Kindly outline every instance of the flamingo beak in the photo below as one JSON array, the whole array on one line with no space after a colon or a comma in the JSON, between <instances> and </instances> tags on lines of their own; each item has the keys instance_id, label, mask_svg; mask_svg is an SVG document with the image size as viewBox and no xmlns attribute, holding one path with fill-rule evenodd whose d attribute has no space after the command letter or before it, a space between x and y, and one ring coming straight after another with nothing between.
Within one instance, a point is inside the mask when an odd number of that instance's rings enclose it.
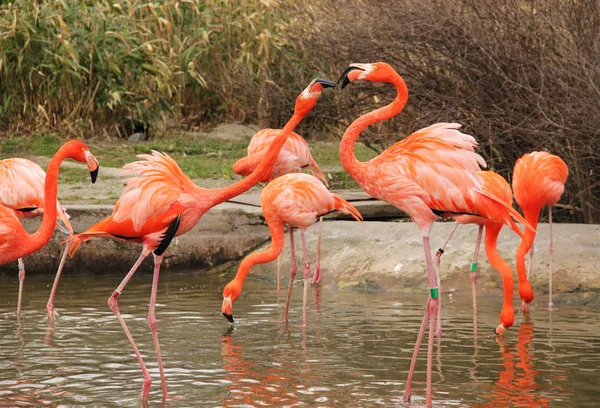
<instances>
[{"instance_id":1,"label":"flamingo beak","mask_svg":"<svg viewBox=\"0 0 600 408\"><path fill-rule=\"evenodd\" d=\"M338 85L341 81L341 88L344 89L351 81L348 76L348 75L351 71L356 70L365 71L362 68L350 65L350 66L346 67L342 74L338 80Z\"/></svg>"},{"instance_id":2,"label":"flamingo beak","mask_svg":"<svg viewBox=\"0 0 600 408\"><path fill-rule=\"evenodd\" d=\"M324 88L334 88L338 85L336 83L330 80L322 78L316 78L315 80L315 84L319 84Z\"/></svg>"},{"instance_id":3,"label":"flamingo beak","mask_svg":"<svg viewBox=\"0 0 600 408\"><path fill-rule=\"evenodd\" d=\"M99 172L99 165L95 170L91 171L90 170L91 182L94 183L95 183Z\"/></svg>"},{"instance_id":4,"label":"flamingo beak","mask_svg":"<svg viewBox=\"0 0 600 408\"><path fill-rule=\"evenodd\" d=\"M234 319L231 313L232 313L232 301L230 296L226 297L224 297L222 307L222 313L225 318L231 323L234 323Z\"/></svg>"}]
</instances>

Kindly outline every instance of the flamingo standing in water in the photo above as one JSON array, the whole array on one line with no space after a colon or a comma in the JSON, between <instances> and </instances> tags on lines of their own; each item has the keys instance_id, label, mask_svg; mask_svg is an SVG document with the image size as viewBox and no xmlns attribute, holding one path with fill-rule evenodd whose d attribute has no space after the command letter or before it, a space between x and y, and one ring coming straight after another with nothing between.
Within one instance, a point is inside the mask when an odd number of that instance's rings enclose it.
<instances>
[{"instance_id":1,"label":"flamingo standing in water","mask_svg":"<svg viewBox=\"0 0 600 408\"><path fill-rule=\"evenodd\" d=\"M445 248L459 224L477 224L479 228L473 259L470 267L471 275L474 321L474 332L475 338L477 333L477 320L476 315L477 303L476 299L477 261L483 230L485 226L485 249L488 260L492 265L502 276L504 295L503 305L500 315L500 323L495 330L496 335L504 335L505 331L514 324L513 292L514 288L512 270L510 266L499 254L497 248L497 239L503 224L482 217L471 215L462 215L454 217L457 224L442 247L437 251L434 261L439 286L439 269L441 257ZM482 189L503 201L508 205L512 206L512 193L509 183L500 175L491 171L479 171L479 175L483 181ZM441 332L440 312L438 318L436 332L439 336Z\"/></svg>"},{"instance_id":2,"label":"flamingo standing in water","mask_svg":"<svg viewBox=\"0 0 600 408\"><path fill-rule=\"evenodd\" d=\"M273 165L272 172L266 174L262 182L271 180L285 174L294 173L301 173L303 169L308 169L328 187L327 179L312 156L307 142L299 134L292 132L286 141ZM248 176L260 162L271 143L281 131L280 129L263 129L254 134L247 149L248 156L238 160L233 166L233 170L237 175ZM316 263L316 268L313 276L312 283L319 283L321 278L320 257L320 251L322 220L321 216L319 223ZM293 230L289 228L292 260L292 269L297 271L297 265L294 246ZM280 290L280 260L278 256L277 271L277 294Z\"/></svg>"},{"instance_id":3,"label":"flamingo standing in water","mask_svg":"<svg viewBox=\"0 0 600 408\"><path fill-rule=\"evenodd\" d=\"M241 293L243 284L251 268L257 264L271 262L279 256L283 248L284 236L284 225L300 228L303 251L304 268L303 323L306 327L306 314L308 286L308 280L310 273L310 267L305 240L305 230L316 222L318 217L335 210L352 215L356 220L361 221L362 217L356 208L340 197L329 192L323 183L311 175L300 173L290 173L277 178L270 182L261 193L261 206L271 234L272 239L271 244L266 251L252 253L241 262L235 278L226 285L223 291L222 313L230 322L234 321L232 314L232 306ZM287 319L288 310L292 287L296 271L292 268L286 303L285 318Z\"/></svg>"},{"instance_id":4,"label":"flamingo standing in water","mask_svg":"<svg viewBox=\"0 0 600 408\"><path fill-rule=\"evenodd\" d=\"M65 159L69 158L86 163L91 175L92 182L95 182L99 167L98 162L88 149L86 145L79 141L70 141L63 145L53 157L49 164L47 174L38 166L28 160L20 159L8 159L0 162L0 226L0 264L5 264L15 260L19 260L19 289L17 317L20 313L23 283L25 272L22 258L35 252L42 248L51 238L56 225L57 216L64 222L71 234L72 232L67 216L57 200L58 176L60 164ZM24 217L35 216L43 213L42 222L37 232L30 234L23 228L18 217ZM65 257L64 253L55 282L56 287ZM43 192L38 190L43 183ZM49 302L51 306L52 294ZM49 315L53 315L49 309Z\"/></svg>"},{"instance_id":5,"label":"flamingo standing in water","mask_svg":"<svg viewBox=\"0 0 600 408\"><path fill-rule=\"evenodd\" d=\"M44 186L46 174L39 165L29 160L21 158L0 159L0 204L13 210L18 218L32 218L43 215L44 210ZM68 244L64 249L56 275L55 280L47 306L48 315L50 319L54 318L53 300L69 247ZM69 216L57 200L56 204L58 217L69 236L73 236L73 230L69 220ZM20 315L23 286L25 275L25 268L23 258L18 258L19 272L19 291L17 309L17 316Z\"/></svg>"},{"instance_id":6,"label":"flamingo standing in water","mask_svg":"<svg viewBox=\"0 0 600 408\"><path fill-rule=\"evenodd\" d=\"M498 198L483 190L483 181L478 173L480 166L485 167L484 159L473 151L476 144L474 137L459 132L460 125L451 123L439 123L417 131L384 151L378 156L367 162L359 162L354 155L354 146L362 130L373 124L393 117L402 110L408 100L408 90L403 78L388 64L380 62L369 64L352 64L347 67L340 78L343 87L355 80L389 83L397 88L397 96L392 103L362 116L355 120L344 133L340 147L340 157L343 166L362 188L373 197L387 202L408 214L420 229L423 239L430 292L424 317L414 351L404 397L406 401L410 400L412 378L425 327L429 321L427 380L427 391L426 404L431 407L431 367L435 322L439 304L439 293L436 283L431 254L429 235L434 222L438 216L449 216L463 214L473 214L508 225L522 237L521 232L512 218L524 222L523 218L512 208Z\"/></svg>"},{"instance_id":7,"label":"flamingo standing in water","mask_svg":"<svg viewBox=\"0 0 600 408\"><path fill-rule=\"evenodd\" d=\"M544 206L548 206L549 226L549 308L552 308L552 257L553 253L552 232L552 208L560 199L564 191L564 185L568 176L568 168L565 162L559 157L546 152L533 152L523 155L515 164L512 184L515 200L523 211L525 218L534 229L525 231L525 236L518 248L516 256L516 263L519 282L519 294L522 300L522 310L528 310L528 305L533 299L533 291L529 281L529 273L525 271L525 257L531 248L530 261L533 254L533 244L536 234L539 214Z\"/></svg>"},{"instance_id":8,"label":"flamingo standing in water","mask_svg":"<svg viewBox=\"0 0 600 408\"><path fill-rule=\"evenodd\" d=\"M121 197L116 204L112 215L94 225L84 232L75 236L72 240L71 254L74 254L82 243L95 237L109 238L127 242L143 244L142 253L124 279L108 300L108 304L119 320L139 362L144 376L141 397L145 402L148 398L151 384L151 377L134 340L119 310L118 298L141 263L152 252L154 259L154 272L148 318L156 351L161 380L163 401L167 398L167 388L157 331L155 307L160 267L165 251L174 237L184 234L193 228L203 214L213 207L246 191L262 179L273 163L281 147L291 132L312 109L321 95L323 88L337 86L333 82L323 79L315 79L309 85L297 98L294 113L279 135L275 140L259 165L248 177L225 188L217 189L205 189L195 185L183 172L174 160L165 154L154 151L151 155L138 155L143 160L124 165L124 174L136 176L129 179Z\"/></svg>"}]
</instances>

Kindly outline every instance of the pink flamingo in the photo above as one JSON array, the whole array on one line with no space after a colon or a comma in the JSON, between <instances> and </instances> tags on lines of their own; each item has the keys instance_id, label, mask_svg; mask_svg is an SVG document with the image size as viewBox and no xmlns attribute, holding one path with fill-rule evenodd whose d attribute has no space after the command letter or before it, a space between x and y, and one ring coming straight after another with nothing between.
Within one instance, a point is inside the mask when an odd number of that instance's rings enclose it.
<instances>
[{"instance_id":1,"label":"pink flamingo","mask_svg":"<svg viewBox=\"0 0 600 408\"><path fill-rule=\"evenodd\" d=\"M559 157L546 152L533 152L523 155L515 164L512 184L515 200L523 211L526 220L532 225L533 229L525 231L525 235L517 251L516 258L517 271L519 282L519 294L522 300L522 307L524 311L528 310L528 305L533 299L533 290L528 280L529 272L525 273L525 257L531 248L530 258L533 256L533 244L536 234L539 214L544 206L548 206L549 224L549 237L550 241L549 250L549 308L552 308L552 257L553 253L552 232L552 208L560 199L564 191L564 185L568 176L568 168L565 162Z\"/></svg>"},{"instance_id":2,"label":"pink flamingo","mask_svg":"<svg viewBox=\"0 0 600 408\"><path fill-rule=\"evenodd\" d=\"M252 253L241 262L235 278L226 285L223 291L222 313L233 324L232 306L241 293L244 282L251 268L257 264L271 262L279 256L283 248L284 236L284 225L299 228L301 233L304 261L303 325L306 326L306 311L308 287L308 281L310 269L305 240L305 230L316 222L317 217L335 210L352 215L356 220L361 221L362 217L356 208L340 197L329 192L322 182L310 175L302 173L291 173L279 177L270 182L261 193L261 206L271 234L272 240L270 247L266 251ZM290 277L285 313L286 321L293 282L296 271L292 269Z\"/></svg>"},{"instance_id":3,"label":"pink flamingo","mask_svg":"<svg viewBox=\"0 0 600 408\"><path fill-rule=\"evenodd\" d=\"M430 292L423 321L414 351L404 398L410 401L412 377L425 327L429 321L427 380L427 391L426 404L431 407L431 368L434 327L439 304L439 293L436 283L431 254L429 235L434 222L438 216L445 215L474 214L508 225L520 235L523 235L511 217L524 222L518 213L499 199L483 190L483 181L477 173L486 162L473 150L476 145L474 137L459 132L460 124L439 123L417 131L389 148L368 162L359 162L354 155L354 146L362 130L375 123L391 118L400 112L407 102L408 90L405 82L389 64L380 62L369 64L352 64L347 67L340 78L342 88L352 81L361 80L394 84L397 90L397 96L391 104L368 113L355 120L346 130L341 141L340 156L343 166L365 191L375 198L388 202L408 214L420 229L423 239Z\"/></svg>"},{"instance_id":4,"label":"pink flamingo","mask_svg":"<svg viewBox=\"0 0 600 408\"><path fill-rule=\"evenodd\" d=\"M298 134L293 131L286 141L273 165L272 171L266 174L262 182L266 182L285 174L294 173L301 173L303 169L308 169L328 187L327 179L312 156L307 142ZM280 129L263 129L254 134L247 149L248 156L238 160L233 166L233 170L237 175L248 176L260 162L271 143L281 131ZM319 223L316 263L316 269L311 283L319 283L321 278L320 255L320 249L322 225L322 216ZM297 271L297 265L294 247L293 229L290 228L290 239L292 262L291 268ZM280 260L278 256L277 261L277 294L280 290Z\"/></svg>"},{"instance_id":5,"label":"pink flamingo","mask_svg":"<svg viewBox=\"0 0 600 408\"><path fill-rule=\"evenodd\" d=\"M40 166L29 160L21 158L12 158L10 159L0 160L0 204L13 210L18 218L32 218L43 215L44 210L44 186L46 174ZM53 301L69 247L68 244L63 251L47 307L49 319L54 319L54 312ZM69 236L73 236L73 230L67 213L57 200L56 204L58 217L66 229L65 231ZM18 258L19 272L19 291L17 309L17 315L20 315L23 286L25 275L25 268L23 258Z\"/></svg>"},{"instance_id":6,"label":"pink flamingo","mask_svg":"<svg viewBox=\"0 0 600 408\"><path fill-rule=\"evenodd\" d=\"M483 230L485 226L485 249L488 260L492 265L502 276L504 295L503 305L500 315L500 323L495 330L496 335L503 336L506 330L514 324L513 292L514 288L512 270L510 266L499 254L497 248L497 240L503 224L481 217L473 215L462 215L454 217L457 223L443 246L437 251L434 261L438 284L440 283L439 272L440 260L445 248L459 224L477 224L479 228L473 259L470 267L472 291L474 322L474 336L477 337L477 319L476 315L477 305L476 295L477 269L477 261ZM503 201L508 205L512 207L512 191L507 181L500 175L491 171L479 171L479 175L484 183L482 189ZM438 318L436 332L439 336L441 332L440 312Z\"/></svg>"},{"instance_id":7,"label":"pink flamingo","mask_svg":"<svg viewBox=\"0 0 600 408\"><path fill-rule=\"evenodd\" d=\"M333 82L323 79L315 79L309 85L297 98L294 113L257 168L248 177L225 188L217 189L205 189L195 185L183 172L174 160L165 154L154 151L151 155L139 155L144 160L124 165L124 175L138 175L129 179L121 197L116 204L112 215L94 225L84 232L74 236L70 254L74 254L82 243L95 237L111 238L126 242L143 244L142 253L124 279L108 300L108 304L119 320L139 362L144 377L141 396L144 401L148 399L152 380L136 344L119 310L118 298L141 263L152 252L154 259L154 274L148 316L148 320L153 338L160 372L163 400L167 399L167 388L157 331L155 308L160 267L165 251L174 237L182 235L192 229L203 214L213 207L246 191L260 181L269 170L283 144L291 132L312 109L321 95L323 88L337 86Z\"/></svg>"},{"instance_id":8,"label":"pink flamingo","mask_svg":"<svg viewBox=\"0 0 600 408\"><path fill-rule=\"evenodd\" d=\"M22 258L35 252L42 248L51 238L56 225L57 216L64 222L71 234L72 232L67 216L57 200L58 176L60 164L64 159L69 158L86 163L91 174L92 183L96 181L99 167L98 162L89 151L86 145L79 141L70 141L63 145L52 158L49 165L47 175L36 164L24 159L9 159L0 161L0 264L5 264L15 260L19 260L19 291L17 311L17 316L20 315L23 284L25 273L24 265ZM36 216L43 213L42 222L37 232L30 235L22 226L18 217L29 217ZM65 258L63 254L51 296L49 302L50 306ZM49 316L53 318L52 308L49 308ZM39 190L43 183L43 191Z\"/></svg>"}]
</instances>

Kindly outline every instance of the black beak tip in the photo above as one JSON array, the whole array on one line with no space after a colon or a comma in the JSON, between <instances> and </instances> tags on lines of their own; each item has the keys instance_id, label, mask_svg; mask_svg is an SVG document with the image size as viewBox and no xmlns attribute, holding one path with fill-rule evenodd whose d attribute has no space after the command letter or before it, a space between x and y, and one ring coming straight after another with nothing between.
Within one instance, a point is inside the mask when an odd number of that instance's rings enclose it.
<instances>
[{"instance_id":1,"label":"black beak tip","mask_svg":"<svg viewBox=\"0 0 600 408\"><path fill-rule=\"evenodd\" d=\"M95 183L98 175L99 169L99 167L98 166L95 170L91 171L90 170L91 182L94 183Z\"/></svg>"},{"instance_id":2,"label":"black beak tip","mask_svg":"<svg viewBox=\"0 0 600 408\"><path fill-rule=\"evenodd\" d=\"M224 313L223 311L223 315L230 323L234 323L234 319L232 315L230 314Z\"/></svg>"},{"instance_id":3,"label":"black beak tip","mask_svg":"<svg viewBox=\"0 0 600 408\"><path fill-rule=\"evenodd\" d=\"M499 333L498 333L496 328L493 329L495 335L498 336L500 336Z\"/></svg>"},{"instance_id":4,"label":"black beak tip","mask_svg":"<svg viewBox=\"0 0 600 408\"><path fill-rule=\"evenodd\" d=\"M314 81L317 83L322 84L320 85L324 88L334 88L338 85L336 83L327 79L322 78L318 78Z\"/></svg>"}]
</instances>

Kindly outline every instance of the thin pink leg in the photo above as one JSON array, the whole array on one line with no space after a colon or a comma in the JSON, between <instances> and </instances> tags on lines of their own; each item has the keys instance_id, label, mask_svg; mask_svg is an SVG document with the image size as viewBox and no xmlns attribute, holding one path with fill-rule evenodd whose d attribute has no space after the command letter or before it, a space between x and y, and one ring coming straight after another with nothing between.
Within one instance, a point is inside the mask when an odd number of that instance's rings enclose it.
<instances>
[{"instance_id":1,"label":"thin pink leg","mask_svg":"<svg viewBox=\"0 0 600 408\"><path fill-rule=\"evenodd\" d=\"M294 240L293 233L293 229L291 226L289 227L290 241L291 249L290 249L292 260L292 265L290 271L290 280L288 290L286 303L284 315L284 318L287 322L288 318L288 315L291 296L292 289L294 281L297 271L297 264L296 260Z\"/></svg>"},{"instance_id":2,"label":"thin pink leg","mask_svg":"<svg viewBox=\"0 0 600 408\"><path fill-rule=\"evenodd\" d=\"M432 298L428 297L426 308L424 316L419 332L413 353L413 355L406 384L406 387L404 395L404 401L408 403L411 399L411 395L412 381L420 348L421 346L425 331L426 326L429 320L429 304L431 299Z\"/></svg>"},{"instance_id":3,"label":"thin pink leg","mask_svg":"<svg viewBox=\"0 0 600 408\"><path fill-rule=\"evenodd\" d=\"M281 303L280 302L280 284L281 272L280 274L281 268L281 260L279 255L277 258L277 304Z\"/></svg>"},{"instance_id":4,"label":"thin pink leg","mask_svg":"<svg viewBox=\"0 0 600 408\"><path fill-rule=\"evenodd\" d=\"M552 207L548 207L549 223L549 238L550 242L549 247L549 301L548 306L551 310L553 306L552 298L553 286L553 262L552 264L553 258L553 249L552 226Z\"/></svg>"},{"instance_id":5,"label":"thin pink leg","mask_svg":"<svg viewBox=\"0 0 600 408\"><path fill-rule=\"evenodd\" d=\"M19 273L18 271L19 287L18 297L17 312L17 318L20 319L20 315L22 302L22 297L23 289L25 274L25 269L24 262L22 258L18 258L18 265Z\"/></svg>"},{"instance_id":6,"label":"thin pink leg","mask_svg":"<svg viewBox=\"0 0 600 408\"><path fill-rule=\"evenodd\" d=\"M444 252L446 247L457 228L459 224L457 222L442 247L437 250L434 260L434 265L436 276L437 285L441 294L441 282L440 271L441 257ZM437 322L436 326L435 335L439 337L442 333L441 322L441 299L440 297L439 310L437 316Z\"/></svg>"},{"instance_id":7,"label":"thin pink leg","mask_svg":"<svg viewBox=\"0 0 600 408\"><path fill-rule=\"evenodd\" d=\"M141 367L144 378L141 397L143 401L147 401L152 380L136 344L120 312L118 304L118 298L126 285L145 258L149 255L150 251L149 249L144 248L141 255L121 283L108 300L108 304L121 324L124 331L131 345Z\"/></svg>"},{"instance_id":8,"label":"thin pink leg","mask_svg":"<svg viewBox=\"0 0 600 408\"><path fill-rule=\"evenodd\" d=\"M476 292L478 259L481 243L483 231L483 225L480 225L479 227L476 244L471 266L470 273L472 291L473 313L474 341L476 345L477 333L477 296Z\"/></svg>"},{"instance_id":9,"label":"thin pink leg","mask_svg":"<svg viewBox=\"0 0 600 408\"><path fill-rule=\"evenodd\" d=\"M323 217L320 217L319 222L318 237L316 255L316 268L311 283L314 284L319 283L321 279L320 253L321 245L322 231Z\"/></svg>"},{"instance_id":10,"label":"thin pink leg","mask_svg":"<svg viewBox=\"0 0 600 408\"><path fill-rule=\"evenodd\" d=\"M167 397L167 387L159 341L157 333L157 322L155 313L155 309L157 293L160 268L162 262L163 256L158 256L154 254L154 272L150 303L148 317L148 322L151 329L152 335L154 342L158 362L162 388L163 400L164 402Z\"/></svg>"},{"instance_id":11,"label":"thin pink leg","mask_svg":"<svg viewBox=\"0 0 600 408\"><path fill-rule=\"evenodd\" d=\"M308 258L308 254L305 239L305 231L301 231L301 238L303 250L304 268L304 281L303 304L303 326L307 326L307 304L308 290L310 274L310 263Z\"/></svg>"},{"instance_id":12,"label":"thin pink leg","mask_svg":"<svg viewBox=\"0 0 600 408\"><path fill-rule=\"evenodd\" d=\"M53 285L49 299L46 306L48 315L48 317L50 320L54 319L55 315L54 307L53 302L64 265L66 260L67 255L69 251L71 244L68 240L62 255L55 279Z\"/></svg>"},{"instance_id":13,"label":"thin pink leg","mask_svg":"<svg viewBox=\"0 0 600 408\"><path fill-rule=\"evenodd\" d=\"M439 307L439 290L436 285L436 281L431 254L430 241L428 236L424 236L423 239L425 253L428 281L430 288L430 298L427 304L427 308L422 329L423 331L428 319L430 322L428 347L427 388L426 406L430 407L432 403L431 397L432 393L431 386L431 365L433 345L433 336L435 328L436 313ZM412 372L414 368L411 363L412 370L409 371L409 379L407 382L407 386L404 397L405 401L409 401L411 396L411 383L408 382L412 380ZM418 348L422 339L422 334L420 331L413 355L413 361L418 353Z\"/></svg>"}]
</instances>

